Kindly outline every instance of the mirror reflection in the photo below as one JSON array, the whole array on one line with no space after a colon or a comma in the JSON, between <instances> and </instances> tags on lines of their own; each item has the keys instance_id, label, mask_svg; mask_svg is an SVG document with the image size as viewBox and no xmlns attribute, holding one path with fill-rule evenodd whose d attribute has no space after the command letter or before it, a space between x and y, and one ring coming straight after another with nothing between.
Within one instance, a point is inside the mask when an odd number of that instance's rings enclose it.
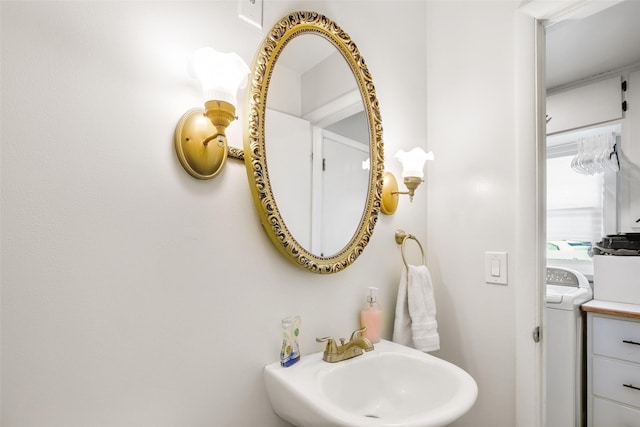
<instances>
[{"instance_id":1,"label":"mirror reflection","mask_svg":"<svg viewBox=\"0 0 640 427\"><path fill-rule=\"evenodd\" d=\"M303 33L291 39L283 49L273 69L266 104L264 127L266 159L273 193L278 209L292 236L303 247L320 258L335 255L348 245L356 232L365 212L370 176L368 163L370 134L365 109L355 76L342 55L335 46L323 37L312 33Z\"/></svg>"},{"instance_id":2,"label":"mirror reflection","mask_svg":"<svg viewBox=\"0 0 640 427\"><path fill-rule=\"evenodd\" d=\"M265 37L255 57L245 116L247 131L244 135L245 164L255 206L265 231L277 249L297 266L319 274L331 274L341 271L354 263L370 241L380 210L383 179L383 149L381 117L372 77L361 54L350 36L329 18L315 12L300 11L287 14L276 23Z\"/></svg>"}]
</instances>

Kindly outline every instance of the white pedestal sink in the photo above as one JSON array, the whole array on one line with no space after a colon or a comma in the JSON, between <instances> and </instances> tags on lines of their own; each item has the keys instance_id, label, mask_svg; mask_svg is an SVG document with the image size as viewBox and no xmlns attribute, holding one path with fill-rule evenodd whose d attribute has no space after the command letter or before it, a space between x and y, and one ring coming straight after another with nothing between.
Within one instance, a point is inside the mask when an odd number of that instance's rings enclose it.
<instances>
[{"instance_id":1,"label":"white pedestal sink","mask_svg":"<svg viewBox=\"0 0 640 427\"><path fill-rule=\"evenodd\" d=\"M391 342L383 340L376 344L374 350L363 355L337 363L329 363L322 360L322 352L304 356L297 364L283 369L278 362L266 366L264 371L267 390L272 407L280 417L299 427L358 427L362 426L395 427L435 427L447 425L466 413L475 403L477 396L477 385L471 376L455 365L425 353Z\"/></svg>"}]
</instances>

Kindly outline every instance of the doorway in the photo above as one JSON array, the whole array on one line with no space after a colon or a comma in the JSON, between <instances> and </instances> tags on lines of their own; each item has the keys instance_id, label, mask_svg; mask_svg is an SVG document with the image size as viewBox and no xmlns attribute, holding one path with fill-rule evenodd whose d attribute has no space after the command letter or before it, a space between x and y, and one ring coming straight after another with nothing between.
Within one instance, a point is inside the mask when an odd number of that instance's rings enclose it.
<instances>
[{"instance_id":1,"label":"doorway","mask_svg":"<svg viewBox=\"0 0 640 427\"><path fill-rule=\"evenodd\" d=\"M571 164L571 158L575 158L581 148L576 144L605 136L612 137L620 145L620 138L625 138L620 124L625 120L621 100L620 77L640 67L640 46L628 41L640 39L640 3L628 0L581 4L550 16L544 22L545 41L544 48L546 113L546 154L538 172L546 176L545 197L547 216L546 228L547 266L560 265L577 270L592 280L593 264L590 258L582 256L583 249L594 244L604 235L624 231L619 221L618 178L616 173L585 171ZM578 102L587 100L587 95L580 90L598 85L606 87L608 81L614 83L608 92L613 94L613 116L581 117L577 109L573 111L559 110L549 101L578 92ZM583 389L585 370L576 375L576 389L583 395L567 405L574 406L575 421L570 422L572 426L586 426L586 393ZM572 184L574 196L591 185L597 200L588 195L570 205L566 197L559 203L552 196ZM566 426L558 420L557 407L547 400L547 427ZM546 336L557 334L552 323L546 318L545 323ZM547 365L542 368L548 373L570 368ZM546 347L547 362L553 349ZM584 356L578 356L577 365L584 363ZM570 184L577 176L587 178ZM549 387L553 380L549 378L545 387ZM545 346L553 345L547 339ZM562 166L562 159L569 160ZM547 399L551 394L545 393Z\"/></svg>"}]
</instances>

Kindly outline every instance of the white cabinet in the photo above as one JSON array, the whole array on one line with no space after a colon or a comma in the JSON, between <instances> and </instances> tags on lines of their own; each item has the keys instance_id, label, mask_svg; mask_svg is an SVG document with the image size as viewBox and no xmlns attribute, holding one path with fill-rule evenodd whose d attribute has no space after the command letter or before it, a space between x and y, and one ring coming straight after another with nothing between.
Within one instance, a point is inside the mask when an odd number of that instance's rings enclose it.
<instances>
[{"instance_id":1,"label":"white cabinet","mask_svg":"<svg viewBox=\"0 0 640 427\"><path fill-rule=\"evenodd\" d=\"M626 317L607 314L589 309L587 315L587 417L588 427L640 427L640 310L636 305L622 304L627 307L632 307L631 313L622 313L633 317ZM593 301L587 305L597 305L598 301ZM604 312L615 313L615 310L605 310Z\"/></svg>"},{"instance_id":2,"label":"white cabinet","mask_svg":"<svg viewBox=\"0 0 640 427\"><path fill-rule=\"evenodd\" d=\"M545 127L547 135L573 130L621 119L623 118L622 103L621 75L609 78L564 91L548 95L546 102L546 113L550 119Z\"/></svg>"},{"instance_id":3,"label":"white cabinet","mask_svg":"<svg viewBox=\"0 0 640 427\"><path fill-rule=\"evenodd\" d=\"M622 170L620 174L621 209L621 232L640 232L640 70L629 73L627 77L627 90L624 95L627 103L626 122L623 128L622 146L623 156L621 164Z\"/></svg>"}]
</instances>

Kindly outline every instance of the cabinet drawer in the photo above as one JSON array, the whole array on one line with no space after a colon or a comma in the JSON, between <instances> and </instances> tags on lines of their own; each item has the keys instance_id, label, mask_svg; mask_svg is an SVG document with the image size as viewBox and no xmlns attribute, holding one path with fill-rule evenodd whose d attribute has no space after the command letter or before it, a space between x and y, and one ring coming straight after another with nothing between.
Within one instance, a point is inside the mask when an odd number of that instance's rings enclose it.
<instances>
[{"instance_id":1,"label":"cabinet drawer","mask_svg":"<svg viewBox=\"0 0 640 427\"><path fill-rule=\"evenodd\" d=\"M593 332L593 352L596 354L615 358L637 363L640 363L640 322L623 320L594 316L592 324Z\"/></svg>"},{"instance_id":2,"label":"cabinet drawer","mask_svg":"<svg viewBox=\"0 0 640 427\"><path fill-rule=\"evenodd\" d=\"M607 398L633 406L640 408L640 369L640 365L631 364L598 357L592 358L593 388L593 393L598 396ZM635 387L639 389L632 388Z\"/></svg>"},{"instance_id":3,"label":"cabinet drawer","mask_svg":"<svg viewBox=\"0 0 640 427\"><path fill-rule=\"evenodd\" d=\"M640 411L611 401L595 398L593 402L593 427L640 427Z\"/></svg>"}]
</instances>

